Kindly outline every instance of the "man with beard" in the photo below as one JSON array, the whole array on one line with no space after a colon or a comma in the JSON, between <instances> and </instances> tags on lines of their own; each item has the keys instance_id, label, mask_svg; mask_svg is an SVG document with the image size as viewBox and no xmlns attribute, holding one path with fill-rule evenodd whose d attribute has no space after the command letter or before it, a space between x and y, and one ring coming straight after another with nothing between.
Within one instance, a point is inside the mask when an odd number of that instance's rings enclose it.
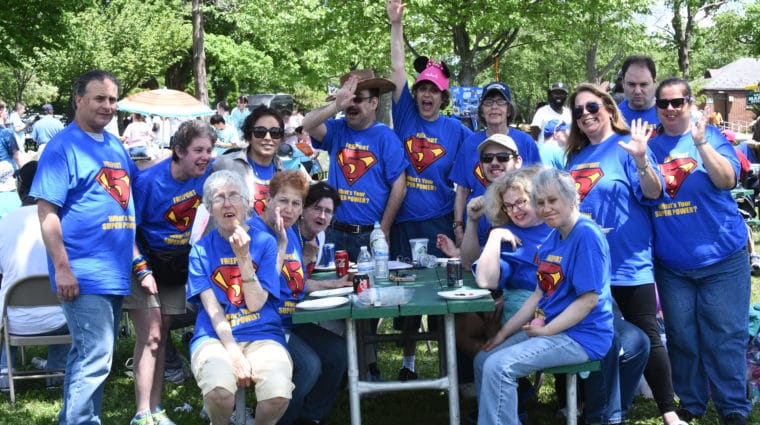
<instances>
[{"instance_id":1,"label":"man with beard","mask_svg":"<svg viewBox=\"0 0 760 425\"><path fill-rule=\"evenodd\" d=\"M373 70L355 70L341 77L341 87L330 104L307 114L303 122L304 130L309 132L317 148L323 149L329 152L331 164L328 175L328 182L338 189L342 207L336 212L335 219L326 232L326 239L335 244L337 249L347 250L351 261L356 261L361 246L369 246L369 237L375 222L379 222L386 238L390 242L390 230L406 193L406 169L408 163L398 136L387 126L377 121L376 114L380 94L393 90L395 86L390 80L375 77ZM340 111L346 112L344 118L330 119Z\"/></svg>"},{"instance_id":2,"label":"man with beard","mask_svg":"<svg viewBox=\"0 0 760 425\"><path fill-rule=\"evenodd\" d=\"M566 85L561 82L556 82L551 84L548 93L548 104L538 109L534 115L531 125L531 134L540 146L544 141L543 130L548 122L555 119L567 123L571 122L571 114L570 109L564 106L569 91Z\"/></svg>"}]
</instances>

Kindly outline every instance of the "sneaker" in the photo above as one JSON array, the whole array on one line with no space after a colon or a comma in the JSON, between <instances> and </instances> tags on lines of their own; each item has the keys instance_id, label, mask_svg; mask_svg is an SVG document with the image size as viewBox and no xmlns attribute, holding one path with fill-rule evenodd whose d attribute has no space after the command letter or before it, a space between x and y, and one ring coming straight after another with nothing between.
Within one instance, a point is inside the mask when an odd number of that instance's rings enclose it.
<instances>
[{"instance_id":1,"label":"sneaker","mask_svg":"<svg viewBox=\"0 0 760 425\"><path fill-rule=\"evenodd\" d=\"M129 425L154 425L150 411L146 409L146 411L136 414L131 421Z\"/></svg>"},{"instance_id":2,"label":"sneaker","mask_svg":"<svg viewBox=\"0 0 760 425\"><path fill-rule=\"evenodd\" d=\"M172 369L165 369L164 374L164 381L169 382L175 384L181 384L191 376L190 372L183 367Z\"/></svg>"},{"instance_id":3,"label":"sneaker","mask_svg":"<svg viewBox=\"0 0 760 425\"><path fill-rule=\"evenodd\" d=\"M402 367L399 371L397 380L400 381L404 382L410 380L414 380L418 379L418 374L415 372L406 367Z\"/></svg>"},{"instance_id":4,"label":"sneaker","mask_svg":"<svg viewBox=\"0 0 760 425\"><path fill-rule=\"evenodd\" d=\"M747 425L748 421L747 417L739 413L730 413L722 418L725 425Z\"/></svg>"},{"instance_id":5,"label":"sneaker","mask_svg":"<svg viewBox=\"0 0 760 425\"><path fill-rule=\"evenodd\" d=\"M243 421L236 421L236 416L234 410L230 420L230 425L254 425L255 421L252 409L246 407L245 412L243 416Z\"/></svg>"},{"instance_id":6,"label":"sneaker","mask_svg":"<svg viewBox=\"0 0 760 425\"><path fill-rule=\"evenodd\" d=\"M760 276L760 254L751 254L750 258L751 268L751 272L752 276Z\"/></svg>"},{"instance_id":7,"label":"sneaker","mask_svg":"<svg viewBox=\"0 0 760 425\"><path fill-rule=\"evenodd\" d=\"M158 407L157 406L157 410L150 415L152 415L153 423L155 425L176 425L168 416L164 408Z\"/></svg>"}]
</instances>

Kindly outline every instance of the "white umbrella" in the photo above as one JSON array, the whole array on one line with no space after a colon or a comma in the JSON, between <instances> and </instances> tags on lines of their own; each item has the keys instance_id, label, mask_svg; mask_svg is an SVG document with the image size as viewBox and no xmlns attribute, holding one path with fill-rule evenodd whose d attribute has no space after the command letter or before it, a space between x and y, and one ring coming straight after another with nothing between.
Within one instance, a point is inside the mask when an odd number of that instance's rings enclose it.
<instances>
[{"instance_id":1,"label":"white umbrella","mask_svg":"<svg viewBox=\"0 0 760 425\"><path fill-rule=\"evenodd\" d=\"M164 117L172 117L185 118L212 115L216 112L188 93L170 89L163 88L159 89L141 92L133 94L117 102L117 108L121 111L139 113L145 115L152 115Z\"/></svg>"}]
</instances>

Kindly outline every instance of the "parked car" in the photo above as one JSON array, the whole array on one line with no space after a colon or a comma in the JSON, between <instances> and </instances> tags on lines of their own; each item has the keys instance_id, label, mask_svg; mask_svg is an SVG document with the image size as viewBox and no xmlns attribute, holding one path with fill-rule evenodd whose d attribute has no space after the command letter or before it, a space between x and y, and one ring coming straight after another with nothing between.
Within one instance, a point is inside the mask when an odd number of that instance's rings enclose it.
<instances>
[{"instance_id":1,"label":"parked car","mask_svg":"<svg viewBox=\"0 0 760 425\"><path fill-rule=\"evenodd\" d=\"M280 93L276 94L255 94L248 97L249 102L248 105L249 109L252 110L259 106L263 105L269 107L278 111L285 110L293 111L294 105L294 97L289 94Z\"/></svg>"}]
</instances>

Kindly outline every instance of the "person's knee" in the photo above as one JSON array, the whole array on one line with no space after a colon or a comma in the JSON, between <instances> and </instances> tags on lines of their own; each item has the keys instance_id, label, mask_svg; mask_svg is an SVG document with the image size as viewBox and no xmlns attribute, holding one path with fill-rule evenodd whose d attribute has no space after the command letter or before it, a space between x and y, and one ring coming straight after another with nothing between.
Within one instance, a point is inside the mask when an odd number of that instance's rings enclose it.
<instances>
[{"instance_id":1,"label":"person's knee","mask_svg":"<svg viewBox=\"0 0 760 425\"><path fill-rule=\"evenodd\" d=\"M290 400L286 398L282 397L275 397L270 399L259 401L257 404L257 410L261 409L270 413L271 415L279 417L285 412L288 406Z\"/></svg>"},{"instance_id":2,"label":"person's knee","mask_svg":"<svg viewBox=\"0 0 760 425\"><path fill-rule=\"evenodd\" d=\"M234 394L230 393L226 388L217 387L204 396L204 401L209 409L232 412L235 404L235 399Z\"/></svg>"}]
</instances>

